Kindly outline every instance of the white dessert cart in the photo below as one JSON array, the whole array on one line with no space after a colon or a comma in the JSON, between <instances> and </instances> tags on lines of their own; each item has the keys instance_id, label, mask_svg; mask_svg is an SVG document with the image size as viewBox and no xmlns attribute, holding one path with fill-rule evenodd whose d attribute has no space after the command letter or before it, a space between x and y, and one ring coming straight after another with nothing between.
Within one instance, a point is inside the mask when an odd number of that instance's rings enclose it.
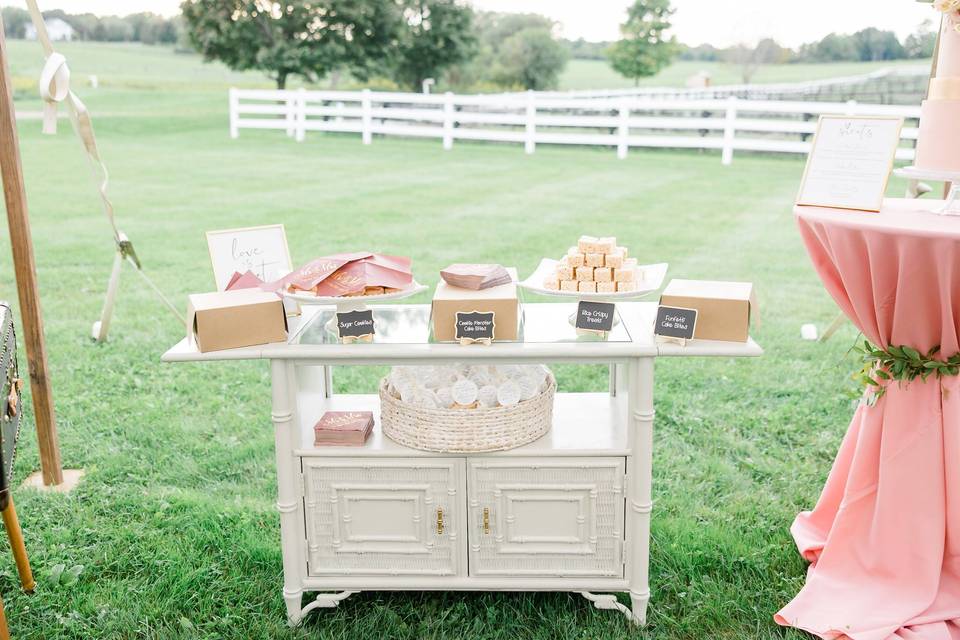
<instances>
[{"instance_id":1,"label":"white dessert cart","mask_svg":"<svg viewBox=\"0 0 960 640\"><path fill-rule=\"evenodd\" d=\"M652 331L656 303L629 302L616 305L622 320L604 342L593 336L578 336L568 321L575 304L525 304L521 340L486 346L432 343L429 338L429 305L374 306L377 336L372 344L339 344L325 327L333 309L308 308L299 323L292 321L290 342L200 354L187 338L163 355L164 362L270 359L284 581L283 594L291 626L316 607L329 607L362 590L482 590L579 592L598 608L620 610L630 620L643 625L649 598L649 562L654 403L654 359L659 356L759 356L763 350L755 343L688 341L685 346L656 343ZM333 395L328 368L343 365L423 365L456 362L500 364L565 363L610 365L609 392L556 394L552 431L537 441L509 451L475 454L439 454L410 449L389 440L379 430L379 395ZM364 447L313 447L313 425L326 410L372 410L378 423ZM619 603L612 593L629 592L631 608ZM321 592L304 605L303 592Z\"/></svg>"}]
</instances>

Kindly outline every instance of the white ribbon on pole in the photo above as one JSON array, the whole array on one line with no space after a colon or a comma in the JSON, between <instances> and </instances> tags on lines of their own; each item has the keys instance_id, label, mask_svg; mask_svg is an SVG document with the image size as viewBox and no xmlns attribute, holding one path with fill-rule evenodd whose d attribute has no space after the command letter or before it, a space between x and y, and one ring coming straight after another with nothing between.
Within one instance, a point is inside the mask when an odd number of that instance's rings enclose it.
<instances>
[{"instance_id":1,"label":"white ribbon on pole","mask_svg":"<svg viewBox=\"0 0 960 640\"><path fill-rule=\"evenodd\" d=\"M43 134L56 134L57 103L64 101L70 93L69 88L70 72L65 57L58 53L52 53L48 57L41 73L39 84L40 96L44 102L43 109Z\"/></svg>"},{"instance_id":2,"label":"white ribbon on pole","mask_svg":"<svg viewBox=\"0 0 960 640\"><path fill-rule=\"evenodd\" d=\"M135 268L171 311L183 322L183 317L177 309L147 277L141 268L141 264L132 244L117 227L113 206L107 194L109 174L100 156L89 111L80 98L70 90L70 71L65 57L55 51L47 31L43 17L35 0L27 0L27 6L40 43L46 55L46 61L40 75L39 90L43 103L43 134L55 134L57 130L57 112L59 103L65 103L74 130L82 142L96 182L104 212L112 228L117 249Z\"/></svg>"}]
</instances>

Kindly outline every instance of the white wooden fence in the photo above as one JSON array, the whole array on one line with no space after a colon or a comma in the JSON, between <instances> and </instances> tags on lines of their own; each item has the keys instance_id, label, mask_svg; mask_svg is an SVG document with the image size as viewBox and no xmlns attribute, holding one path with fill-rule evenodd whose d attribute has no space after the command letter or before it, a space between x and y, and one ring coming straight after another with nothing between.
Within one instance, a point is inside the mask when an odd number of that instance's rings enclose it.
<instances>
[{"instance_id":1,"label":"white wooden fence","mask_svg":"<svg viewBox=\"0 0 960 640\"><path fill-rule=\"evenodd\" d=\"M241 129L277 129L302 142L308 132L359 133L364 144L371 144L374 135L440 138L444 149L451 149L456 139L524 144L526 153L533 153L539 144L608 146L615 148L619 158L626 158L629 148L677 148L719 150L723 164L730 164L735 151L807 153L820 114L895 115L906 118L898 159L912 160L920 107L849 102L789 102L761 100L640 98L592 99L555 98L530 92L524 95L470 95L376 92L370 91L248 90L230 89L230 136L236 138Z\"/></svg>"}]
</instances>

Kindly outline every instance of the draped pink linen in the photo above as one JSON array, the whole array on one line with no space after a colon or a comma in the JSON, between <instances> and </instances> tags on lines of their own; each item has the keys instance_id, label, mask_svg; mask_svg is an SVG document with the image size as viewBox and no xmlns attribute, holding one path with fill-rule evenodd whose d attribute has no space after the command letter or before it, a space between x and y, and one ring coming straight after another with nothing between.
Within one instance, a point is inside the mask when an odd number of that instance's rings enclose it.
<instances>
[{"instance_id":1,"label":"draped pink linen","mask_svg":"<svg viewBox=\"0 0 960 640\"><path fill-rule=\"evenodd\" d=\"M800 628L826 639L881 640L960 640L960 381L956 377L889 385L874 407L863 404L856 410L815 509L799 514L790 528L802 556L811 562L803 590L774 617L778 624ZM881 345L908 345L924 353L937 344L945 358L960 350L960 219L932 214L932 202L890 199L878 214L799 206L795 211L804 243L825 286L838 305L871 342Z\"/></svg>"}]
</instances>

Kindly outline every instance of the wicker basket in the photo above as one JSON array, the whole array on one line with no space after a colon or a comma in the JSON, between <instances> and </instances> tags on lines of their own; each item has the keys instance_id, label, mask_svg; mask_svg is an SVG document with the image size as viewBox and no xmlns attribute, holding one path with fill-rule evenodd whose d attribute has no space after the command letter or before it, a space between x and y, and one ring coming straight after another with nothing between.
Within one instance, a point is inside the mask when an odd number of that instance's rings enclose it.
<instances>
[{"instance_id":1,"label":"wicker basket","mask_svg":"<svg viewBox=\"0 0 960 640\"><path fill-rule=\"evenodd\" d=\"M381 424L384 434L402 445L421 450L446 453L488 452L512 449L534 441L548 432L551 426L556 382L552 374L548 374L546 388L532 399L510 406L469 409L425 408L405 403L388 392L385 378L380 384Z\"/></svg>"}]
</instances>

